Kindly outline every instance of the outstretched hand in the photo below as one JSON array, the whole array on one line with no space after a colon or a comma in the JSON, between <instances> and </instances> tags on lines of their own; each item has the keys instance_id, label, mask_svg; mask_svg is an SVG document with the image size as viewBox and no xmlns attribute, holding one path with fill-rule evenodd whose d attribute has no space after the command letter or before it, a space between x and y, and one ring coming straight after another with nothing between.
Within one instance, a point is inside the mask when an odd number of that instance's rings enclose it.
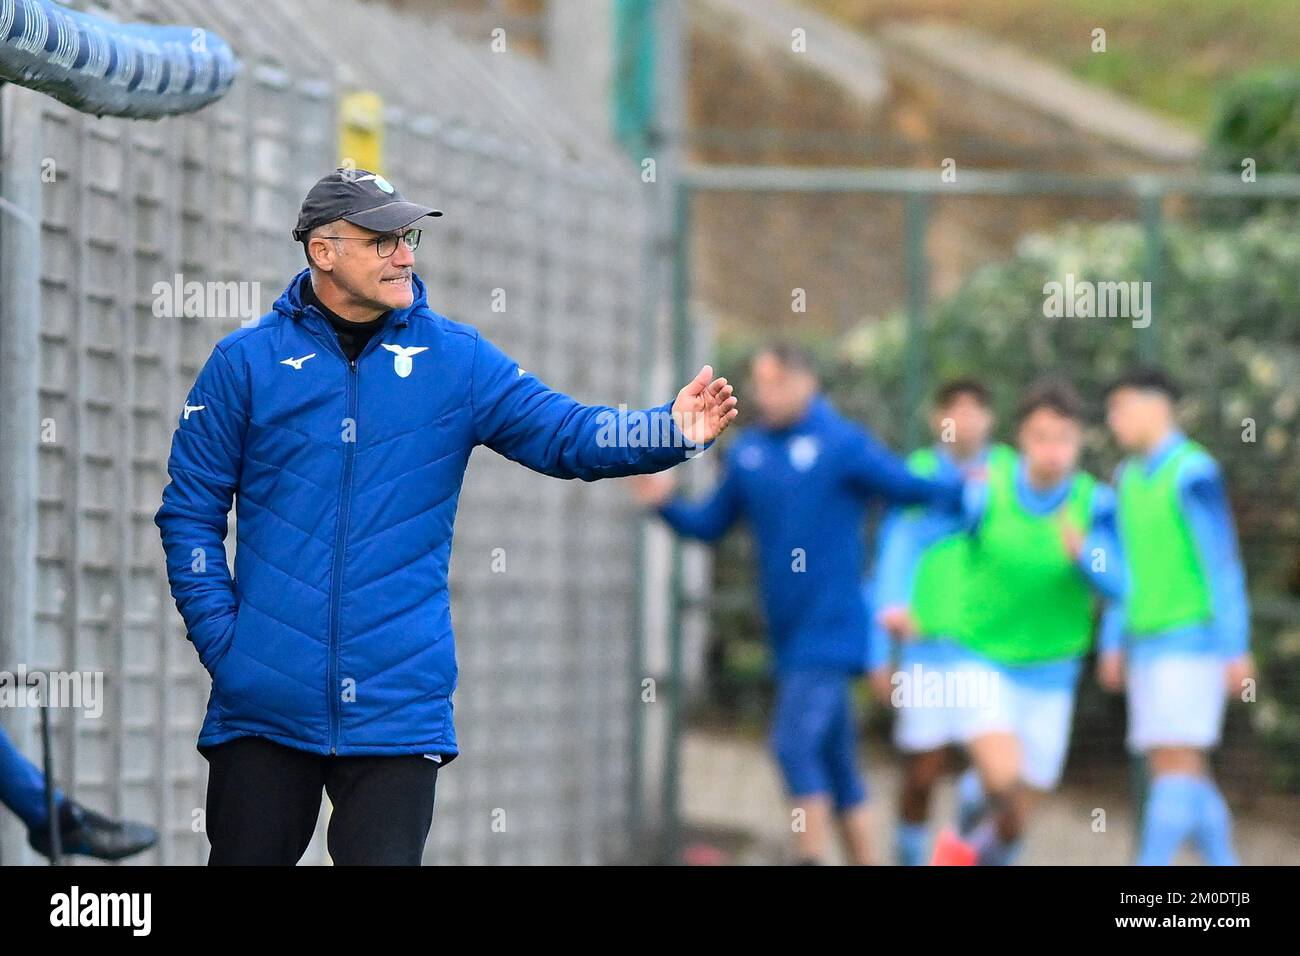
<instances>
[{"instance_id":1,"label":"outstretched hand","mask_svg":"<svg viewBox=\"0 0 1300 956\"><path fill-rule=\"evenodd\" d=\"M632 476L628 479L632 492L638 503L645 507L652 508L660 507L671 499L675 491L676 482L668 471Z\"/></svg>"},{"instance_id":2,"label":"outstretched hand","mask_svg":"<svg viewBox=\"0 0 1300 956\"><path fill-rule=\"evenodd\" d=\"M734 396L732 387L725 378L714 379L711 366L705 365L693 380L680 390L671 410L677 426L688 440L696 444L704 444L718 437L738 415L737 400Z\"/></svg>"}]
</instances>

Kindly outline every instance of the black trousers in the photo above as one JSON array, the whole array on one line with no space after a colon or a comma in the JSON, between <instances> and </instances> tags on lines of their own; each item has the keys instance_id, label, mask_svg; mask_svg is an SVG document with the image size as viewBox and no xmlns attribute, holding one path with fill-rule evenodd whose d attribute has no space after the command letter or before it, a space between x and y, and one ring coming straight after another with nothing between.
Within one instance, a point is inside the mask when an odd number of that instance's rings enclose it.
<instances>
[{"instance_id":1,"label":"black trousers","mask_svg":"<svg viewBox=\"0 0 1300 956\"><path fill-rule=\"evenodd\" d=\"M421 755L383 756L323 756L287 747L260 737L246 736L200 750L209 763L206 826L211 848L208 865L296 865L314 834L324 789L334 805L328 827L327 847L335 865L419 865L432 819L438 763Z\"/></svg>"}]
</instances>

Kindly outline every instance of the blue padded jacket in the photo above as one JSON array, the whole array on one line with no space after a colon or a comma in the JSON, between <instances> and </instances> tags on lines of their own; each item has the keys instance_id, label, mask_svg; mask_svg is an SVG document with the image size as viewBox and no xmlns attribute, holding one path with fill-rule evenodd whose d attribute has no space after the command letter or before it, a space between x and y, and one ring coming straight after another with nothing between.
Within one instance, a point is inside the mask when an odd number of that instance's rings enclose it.
<instances>
[{"instance_id":1,"label":"blue padded jacket","mask_svg":"<svg viewBox=\"0 0 1300 956\"><path fill-rule=\"evenodd\" d=\"M671 402L644 412L581 404L527 373L475 329L430 311L420 278L413 277L414 305L391 313L354 363L347 360L324 314L303 301L304 269L258 323L221 339L189 392L173 438L161 508L157 513L172 593L212 685L199 748L252 734L319 754L441 754L444 764L458 754L451 710L457 674L447 572L457 503L469 454L479 443L548 476L589 480L663 470L699 452L671 420ZM233 579L223 547L232 499L236 501L237 539Z\"/></svg>"}]
</instances>

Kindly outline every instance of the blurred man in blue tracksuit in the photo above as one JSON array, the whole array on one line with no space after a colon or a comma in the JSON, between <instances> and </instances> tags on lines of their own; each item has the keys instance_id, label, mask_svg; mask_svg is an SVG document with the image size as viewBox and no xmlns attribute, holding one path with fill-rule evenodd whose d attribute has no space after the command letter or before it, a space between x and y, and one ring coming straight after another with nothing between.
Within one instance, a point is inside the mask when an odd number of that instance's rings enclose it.
<instances>
[{"instance_id":1,"label":"blurred man in blue tracksuit","mask_svg":"<svg viewBox=\"0 0 1300 956\"><path fill-rule=\"evenodd\" d=\"M838 816L850 858L856 863L869 863L865 785L856 768L856 727L851 698L852 679L868 668L869 615L860 589L865 553L863 523L868 503L875 497L897 504L932 504L958 511L963 489L959 479L932 481L915 475L865 428L840 416L821 392L812 357L797 347L779 343L758 353L752 366L752 390L762 423L745 430L725 455L720 483L704 501L690 502L674 497L672 480L660 474L634 478L637 496L679 534L715 542L739 519L746 519L757 542L761 591L775 665L777 688L771 742L802 830L796 827L799 860L811 864L823 860L832 818Z\"/></svg>"}]
</instances>

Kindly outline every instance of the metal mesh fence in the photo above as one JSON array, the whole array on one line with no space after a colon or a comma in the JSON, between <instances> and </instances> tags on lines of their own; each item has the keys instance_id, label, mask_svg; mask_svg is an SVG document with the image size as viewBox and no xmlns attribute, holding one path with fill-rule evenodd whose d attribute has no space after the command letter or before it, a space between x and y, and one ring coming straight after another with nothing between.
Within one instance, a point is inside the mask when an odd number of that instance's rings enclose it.
<instances>
[{"instance_id":1,"label":"metal mesh fence","mask_svg":"<svg viewBox=\"0 0 1300 956\"><path fill-rule=\"evenodd\" d=\"M4 151L0 273L5 411L0 531L6 563L0 601L0 668L103 673L103 716L56 709L53 716L57 782L82 804L158 826L160 846L135 862L196 864L207 858L199 823L207 766L194 747L209 685L169 595L154 516L160 498L170 437L182 398L214 344L240 317L156 315L157 284L237 282L261 292L254 316L265 312L303 260L288 234L305 190L337 161L339 95L358 87L384 98L385 171L411 197L427 197L446 211L416 259L434 310L473 324L552 385L586 401L636 403L646 218L636 173L572 123L549 95L536 65L468 48L439 27L358 3L159 0L110 8L120 17L200 24L222 32L246 66L226 99L196 115L146 124L88 117L18 87L0 89ZM461 669L457 714L463 756L441 778L429 862L605 862L630 853L636 588L636 529L619 489L545 479L485 452L476 456L466 477L451 572ZM5 729L28 756L39 759L36 714L17 708L0 714ZM0 823L0 863L36 862L21 827L7 813ZM303 862L325 861L321 827ZM383 46L350 45L348 38L377 35ZM492 570L499 549L506 571Z\"/></svg>"}]
</instances>

